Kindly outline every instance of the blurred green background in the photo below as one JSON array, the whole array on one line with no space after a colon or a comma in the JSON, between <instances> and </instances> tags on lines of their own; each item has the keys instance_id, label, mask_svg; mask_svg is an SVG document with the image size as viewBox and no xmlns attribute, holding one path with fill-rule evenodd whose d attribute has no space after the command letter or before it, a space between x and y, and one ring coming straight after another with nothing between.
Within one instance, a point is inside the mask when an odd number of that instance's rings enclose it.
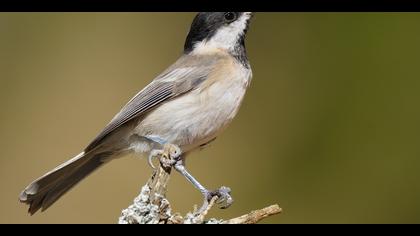
<instances>
[{"instance_id":1,"label":"blurred green background","mask_svg":"<svg viewBox=\"0 0 420 236\"><path fill-rule=\"evenodd\" d=\"M252 65L254 77L240 112L230 128L208 148L190 156L188 163L190 171L206 186L214 188L224 185L231 187L236 201L229 210L212 210L211 216L227 219L277 202L284 210L283 214L270 218L264 223L420 223L420 141L420 13L256 13L247 38L247 50ZM114 161L87 178L45 212L31 217L26 213L27 207L17 201L20 191L33 180L81 151L132 96L181 55L184 40L194 14L190 13L0 13L0 20L0 223L116 223L121 211L129 205L151 173L146 161L132 156ZM175 210L185 213L201 202L201 195L178 174L173 174L169 188L169 198Z\"/></svg>"}]
</instances>

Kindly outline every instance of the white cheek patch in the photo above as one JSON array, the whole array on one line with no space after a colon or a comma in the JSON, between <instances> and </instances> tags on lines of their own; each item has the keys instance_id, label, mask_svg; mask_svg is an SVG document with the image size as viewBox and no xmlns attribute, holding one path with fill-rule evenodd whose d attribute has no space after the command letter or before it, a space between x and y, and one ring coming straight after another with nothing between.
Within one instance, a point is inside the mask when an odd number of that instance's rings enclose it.
<instances>
[{"instance_id":1,"label":"white cheek patch","mask_svg":"<svg viewBox=\"0 0 420 236\"><path fill-rule=\"evenodd\" d=\"M197 53L203 52L217 48L229 50L233 50L236 44L238 39L244 34L244 31L247 26L247 22L250 17L248 14L242 14L238 20L227 25L221 27L212 38L208 41L204 41L196 44L193 51Z\"/></svg>"}]
</instances>

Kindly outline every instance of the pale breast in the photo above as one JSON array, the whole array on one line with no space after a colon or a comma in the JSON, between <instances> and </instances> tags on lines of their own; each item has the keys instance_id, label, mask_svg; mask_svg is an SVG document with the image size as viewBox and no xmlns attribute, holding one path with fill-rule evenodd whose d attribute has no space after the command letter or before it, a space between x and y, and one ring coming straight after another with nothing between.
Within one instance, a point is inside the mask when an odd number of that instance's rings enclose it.
<instances>
[{"instance_id":1,"label":"pale breast","mask_svg":"<svg viewBox=\"0 0 420 236\"><path fill-rule=\"evenodd\" d=\"M227 127L237 113L251 78L251 70L245 68L241 65L232 60L230 61L225 61L196 89L188 93L163 104L151 112L139 122L135 130L135 133L142 136L155 136L168 142L178 145L186 152L191 150L211 140Z\"/></svg>"}]
</instances>

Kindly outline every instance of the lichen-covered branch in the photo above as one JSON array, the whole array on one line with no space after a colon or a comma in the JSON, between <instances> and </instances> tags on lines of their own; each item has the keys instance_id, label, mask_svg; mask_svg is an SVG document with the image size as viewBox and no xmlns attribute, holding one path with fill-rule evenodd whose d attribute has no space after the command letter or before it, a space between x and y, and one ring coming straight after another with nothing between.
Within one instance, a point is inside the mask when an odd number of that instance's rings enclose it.
<instances>
[{"instance_id":1,"label":"lichen-covered branch","mask_svg":"<svg viewBox=\"0 0 420 236\"><path fill-rule=\"evenodd\" d=\"M121 224L254 224L270 216L281 213L282 209L278 205L274 205L258 210L253 211L248 214L228 220L214 219L215 218L205 220L205 217L214 205L218 198L215 195L206 209L198 215L196 208L193 213L189 213L184 217L178 213L173 213L169 202L166 197L167 186L170 178L171 168L167 168L161 165L160 165L154 172L146 185L142 187L140 194L135 198L133 204L126 209L123 210L118 223Z\"/></svg>"}]
</instances>

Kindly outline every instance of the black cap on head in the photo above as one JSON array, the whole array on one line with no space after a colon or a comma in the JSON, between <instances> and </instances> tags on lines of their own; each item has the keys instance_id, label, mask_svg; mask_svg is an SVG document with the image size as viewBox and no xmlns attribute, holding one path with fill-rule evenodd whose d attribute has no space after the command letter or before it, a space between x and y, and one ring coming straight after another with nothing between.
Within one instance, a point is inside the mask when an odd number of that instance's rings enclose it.
<instances>
[{"instance_id":1,"label":"black cap on head","mask_svg":"<svg viewBox=\"0 0 420 236\"><path fill-rule=\"evenodd\" d=\"M229 33L232 32L232 34L227 37L235 37L235 44L238 43L243 44L245 35L248 27L249 21L252 15L251 13L239 12L201 12L196 15L193 21L191 26L190 31L186 39L184 47L184 53L188 53L193 51L195 44L205 41L210 41L211 38L217 34L219 30L224 29ZM233 25L239 21L243 21L243 24ZM235 27L228 28L228 26L234 26Z\"/></svg>"}]
</instances>

